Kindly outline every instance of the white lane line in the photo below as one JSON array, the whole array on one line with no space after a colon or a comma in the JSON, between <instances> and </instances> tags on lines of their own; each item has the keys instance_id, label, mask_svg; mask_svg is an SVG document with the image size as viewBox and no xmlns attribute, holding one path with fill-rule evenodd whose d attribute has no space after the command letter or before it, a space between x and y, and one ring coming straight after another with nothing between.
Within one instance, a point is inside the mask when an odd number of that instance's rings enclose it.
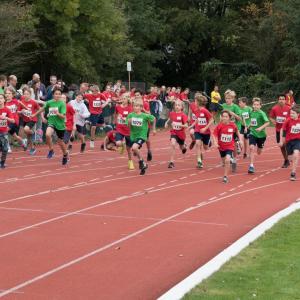
<instances>
[{"instance_id":1,"label":"white lane line","mask_svg":"<svg viewBox=\"0 0 300 300\"><path fill-rule=\"evenodd\" d=\"M185 176L178 179L182 180L187 179L187 177Z\"/></svg>"},{"instance_id":2,"label":"white lane line","mask_svg":"<svg viewBox=\"0 0 300 300\"><path fill-rule=\"evenodd\" d=\"M215 196L210 198L207 200L210 201L217 199L217 197Z\"/></svg>"},{"instance_id":3,"label":"white lane line","mask_svg":"<svg viewBox=\"0 0 300 300\"><path fill-rule=\"evenodd\" d=\"M244 184L242 184L237 187L240 188L244 186Z\"/></svg>"},{"instance_id":4,"label":"white lane line","mask_svg":"<svg viewBox=\"0 0 300 300\"><path fill-rule=\"evenodd\" d=\"M163 184L159 184L158 187L164 186L168 183L161 183Z\"/></svg>"},{"instance_id":5,"label":"white lane line","mask_svg":"<svg viewBox=\"0 0 300 300\"><path fill-rule=\"evenodd\" d=\"M85 185L88 183L86 182L81 182L73 184L73 186Z\"/></svg>"},{"instance_id":6,"label":"white lane line","mask_svg":"<svg viewBox=\"0 0 300 300\"><path fill-rule=\"evenodd\" d=\"M150 187L148 188L144 189L147 191L154 189L154 187Z\"/></svg>"},{"instance_id":7,"label":"white lane line","mask_svg":"<svg viewBox=\"0 0 300 300\"><path fill-rule=\"evenodd\" d=\"M218 194L221 196L222 196L226 194L228 192L224 192L222 193Z\"/></svg>"},{"instance_id":8,"label":"white lane line","mask_svg":"<svg viewBox=\"0 0 300 300\"><path fill-rule=\"evenodd\" d=\"M217 199L208 203L191 207L170 216L152 224L134 232L122 238L100 247L77 258L67 262L61 265L46 272L31 278L15 286L10 288L3 292L0 292L0 298L17 291L36 282L46 278L60 271L70 267L79 263L106 250L126 241L131 239L158 226L185 214L188 212L195 210L204 206L209 205L234 196L250 192L254 190L264 189L265 188L289 182L287 180L282 181L253 188L228 195ZM298 203L299 209L300 207L300 203Z\"/></svg>"},{"instance_id":9,"label":"white lane line","mask_svg":"<svg viewBox=\"0 0 300 300\"><path fill-rule=\"evenodd\" d=\"M37 174L29 174L27 175L22 176L25 177L23 178L35 176Z\"/></svg>"},{"instance_id":10,"label":"white lane line","mask_svg":"<svg viewBox=\"0 0 300 300\"><path fill-rule=\"evenodd\" d=\"M140 191L136 192L135 192L130 195L135 196L140 194L144 194L144 192Z\"/></svg>"},{"instance_id":11,"label":"white lane line","mask_svg":"<svg viewBox=\"0 0 300 300\"><path fill-rule=\"evenodd\" d=\"M236 190L236 188L233 188L229 190L231 192Z\"/></svg>"},{"instance_id":12,"label":"white lane line","mask_svg":"<svg viewBox=\"0 0 300 300\"><path fill-rule=\"evenodd\" d=\"M45 174L51 172L50 170L48 170L40 172L40 174Z\"/></svg>"},{"instance_id":13,"label":"white lane line","mask_svg":"<svg viewBox=\"0 0 300 300\"><path fill-rule=\"evenodd\" d=\"M12 181L17 181L19 179L16 177L14 178L9 178L5 180L9 182Z\"/></svg>"},{"instance_id":14,"label":"white lane line","mask_svg":"<svg viewBox=\"0 0 300 300\"><path fill-rule=\"evenodd\" d=\"M104 178L109 178L113 176L114 175L108 175L106 176L102 177Z\"/></svg>"},{"instance_id":15,"label":"white lane line","mask_svg":"<svg viewBox=\"0 0 300 300\"><path fill-rule=\"evenodd\" d=\"M99 180L99 178L97 178L89 180L89 182L93 182Z\"/></svg>"},{"instance_id":16,"label":"white lane line","mask_svg":"<svg viewBox=\"0 0 300 300\"><path fill-rule=\"evenodd\" d=\"M176 179L171 181L169 182L172 183L179 181Z\"/></svg>"},{"instance_id":17,"label":"white lane line","mask_svg":"<svg viewBox=\"0 0 300 300\"><path fill-rule=\"evenodd\" d=\"M252 180L248 181L245 183L248 184L252 183Z\"/></svg>"}]
</instances>

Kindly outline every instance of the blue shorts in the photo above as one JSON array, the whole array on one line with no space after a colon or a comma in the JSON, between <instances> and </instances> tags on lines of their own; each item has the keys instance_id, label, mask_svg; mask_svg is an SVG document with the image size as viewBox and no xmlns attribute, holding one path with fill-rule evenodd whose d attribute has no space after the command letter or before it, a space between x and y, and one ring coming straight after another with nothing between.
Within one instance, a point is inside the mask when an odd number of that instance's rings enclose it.
<instances>
[{"instance_id":1,"label":"blue shorts","mask_svg":"<svg viewBox=\"0 0 300 300\"><path fill-rule=\"evenodd\" d=\"M210 134L204 134L197 132L195 132L195 140L202 140L203 144L207 146L208 144L209 146L210 138Z\"/></svg>"},{"instance_id":2,"label":"blue shorts","mask_svg":"<svg viewBox=\"0 0 300 300\"><path fill-rule=\"evenodd\" d=\"M296 140L290 140L286 145L286 147L288 155L292 155L294 152L294 150L299 150L300 152L300 140L298 139L294 139Z\"/></svg>"},{"instance_id":3,"label":"blue shorts","mask_svg":"<svg viewBox=\"0 0 300 300\"><path fill-rule=\"evenodd\" d=\"M100 114L91 114L89 119L91 123L92 126L103 125L104 123L104 118L102 113Z\"/></svg>"},{"instance_id":4,"label":"blue shorts","mask_svg":"<svg viewBox=\"0 0 300 300\"><path fill-rule=\"evenodd\" d=\"M227 157L226 156L228 155L232 157L233 157L233 150L229 150L221 151L222 150L219 151L221 158Z\"/></svg>"},{"instance_id":5,"label":"blue shorts","mask_svg":"<svg viewBox=\"0 0 300 300\"><path fill-rule=\"evenodd\" d=\"M76 130L79 134L86 135L86 127L84 126L76 125Z\"/></svg>"},{"instance_id":6,"label":"blue shorts","mask_svg":"<svg viewBox=\"0 0 300 300\"><path fill-rule=\"evenodd\" d=\"M19 130L19 126L14 123L10 123L9 126L9 134L11 135L18 134Z\"/></svg>"},{"instance_id":7,"label":"blue shorts","mask_svg":"<svg viewBox=\"0 0 300 300\"><path fill-rule=\"evenodd\" d=\"M125 137L126 146L128 147L132 147L130 146L132 145L130 140L130 136L126 136L121 134L122 133L117 132L115 136L115 138L116 142L121 141L123 141Z\"/></svg>"}]
</instances>

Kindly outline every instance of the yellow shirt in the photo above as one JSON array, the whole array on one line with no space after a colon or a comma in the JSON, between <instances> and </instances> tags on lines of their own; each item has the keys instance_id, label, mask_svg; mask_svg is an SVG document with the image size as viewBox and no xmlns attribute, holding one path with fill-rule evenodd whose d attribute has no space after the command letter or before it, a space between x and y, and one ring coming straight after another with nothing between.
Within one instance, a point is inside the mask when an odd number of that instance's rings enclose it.
<instances>
[{"instance_id":1,"label":"yellow shirt","mask_svg":"<svg viewBox=\"0 0 300 300\"><path fill-rule=\"evenodd\" d=\"M213 91L211 93L211 102L214 103L219 103L219 99L221 99L219 92Z\"/></svg>"}]
</instances>

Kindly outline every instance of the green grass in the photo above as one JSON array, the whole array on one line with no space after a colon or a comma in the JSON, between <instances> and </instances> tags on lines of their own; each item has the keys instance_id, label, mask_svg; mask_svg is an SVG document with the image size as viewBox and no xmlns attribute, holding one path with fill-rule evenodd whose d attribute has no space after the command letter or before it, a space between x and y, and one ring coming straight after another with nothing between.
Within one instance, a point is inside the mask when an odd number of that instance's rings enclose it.
<instances>
[{"instance_id":1,"label":"green grass","mask_svg":"<svg viewBox=\"0 0 300 300\"><path fill-rule=\"evenodd\" d=\"M277 224L263 236L252 244L222 267L220 271L216 273L199 285L183 298L185 300L197 300L201 299L220 300L245 300L249 299L278 300L276 299L285 300L300 299L300 211L294 213Z\"/></svg>"}]
</instances>

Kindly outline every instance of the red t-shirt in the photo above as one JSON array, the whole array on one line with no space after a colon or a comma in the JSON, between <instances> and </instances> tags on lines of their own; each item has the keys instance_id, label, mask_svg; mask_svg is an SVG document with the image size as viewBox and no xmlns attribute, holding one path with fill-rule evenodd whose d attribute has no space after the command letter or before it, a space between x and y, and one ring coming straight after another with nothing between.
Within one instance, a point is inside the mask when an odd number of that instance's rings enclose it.
<instances>
[{"instance_id":1,"label":"red t-shirt","mask_svg":"<svg viewBox=\"0 0 300 300\"><path fill-rule=\"evenodd\" d=\"M4 117L12 118L12 119L14 118L13 115L10 110L6 107L2 108L0 108L0 115ZM0 133L7 133L8 131L8 122L9 121L5 120L0 119Z\"/></svg>"},{"instance_id":2,"label":"red t-shirt","mask_svg":"<svg viewBox=\"0 0 300 300\"><path fill-rule=\"evenodd\" d=\"M192 113L191 112L191 117L190 124L193 124L196 119L197 119L196 114L199 109L199 107L195 104L197 103L193 102L191 103L190 104L190 109Z\"/></svg>"},{"instance_id":3,"label":"red t-shirt","mask_svg":"<svg viewBox=\"0 0 300 300\"><path fill-rule=\"evenodd\" d=\"M180 100L183 101L188 100L188 94L187 94L183 92L182 92L179 97Z\"/></svg>"},{"instance_id":4,"label":"red t-shirt","mask_svg":"<svg viewBox=\"0 0 300 300\"><path fill-rule=\"evenodd\" d=\"M37 116L36 116L32 118L31 115L35 113L39 110L40 106L38 105L36 101L32 100L27 101L24 99L20 101L18 107L18 111L21 112L21 116L24 122L29 122L34 121L32 122L37 122ZM24 104L23 105L21 105L20 102ZM22 112L20 111L25 110ZM24 105L25 105L25 107L23 106Z\"/></svg>"},{"instance_id":5,"label":"red t-shirt","mask_svg":"<svg viewBox=\"0 0 300 300\"><path fill-rule=\"evenodd\" d=\"M212 117L211 113L206 109L207 108L202 107L196 112L197 121L195 127L195 132L200 132L201 129L207 126ZM210 134L210 129L208 129L202 134Z\"/></svg>"},{"instance_id":6,"label":"red t-shirt","mask_svg":"<svg viewBox=\"0 0 300 300\"><path fill-rule=\"evenodd\" d=\"M168 97L173 97L178 98L178 93L174 92L170 91L172 92L169 92Z\"/></svg>"},{"instance_id":7,"label":"red t-shirt","mask_svg":"<svg viewBox=\"0 0 300 300\"><path fill-rule=\"evenodd\" d=\"M274 119L276 120L276 132L280 132L281 129L283 124L290 114L290 106L287 105L283 106L283 107L277 104L271 110L269 116Z\"/></svg>"},{"instance_id":8,"label":"red t-shirt","mask_svg":"<svg viewBox=\"0 0 300 300\"><path fill-rule=\"evenodd\" d=\"M109 131L107 134L108 139L109 137L109 141L115 143L115 137L116 131L114 130Z\"/></svg>"},{"instance_id":9,"label":"red t-shirt","mask_svg":"<svg viewBox=\"0 0 300 300\"><path fill-rule=\"evenodd\" d=\"M292 140L300 140L300 118L299 118L295 120L291 118L288 118L284 123L282 127L285 132L286 130L286 142L288 142Z\"/></svg>"},{"instance_id":10,"label":"red t-shirt","mask_svg":"<svg viewBox=\"0 0 300 300\"><path fill-rule=\"evenodd\" d=\"M147 98L148 98L148 101L155 100L157 99L158 95L157 93L150 93Z\"/></svg>"},{"instance_id":11,"label":"red t-shirt","mask_svg":"<svg viewBox=\"0 0 300 300\"><path fill-rule=\"evenodd\" d=\"M228 123L230 124L219 123L215 129L213 134L217 137L220 151L232 150L233 151L235 147L234 134L234 133L238 133L238 130L236 125L232 122Z\"/></svg>"},{"instance_id":12,"label":"red t-shirt","mask_svg":"<svg viewBox=\"0 0 300 300\"><path fill-rule=\"evenodd\" d=\"M14 121L15 119L15 124L18 125L19 123L19 118L18 111L19 101L16 99L12 99L12 101L8 102L5 103L5 107L6 107L11 111Z\"/></svg>"},{"instance_id":13,"label":"red t-shirt","mask_svg":"<svg viewBox=\"0 0 300 300\"><path fill-rule=\"evenodd\" d=\"M102 108L103 103L105 103L107 99L106 98L102 93L99 93L95 95L93 94L85 94L84 97L88 102L89 104L89 110L91 114L95 114L97 115L101 114L103 109Z\"/></svg>"},{"instance_id":14,"label":"red t-shirt","mask_svg":"<svg viewBox=\"0 0 300 300\"><path fill-rule=\"evenodd\" d=\"M169 118L171 122L171 128L172 126L171 132L170 130L171 135L175 135L179 137L181 140L185 140L186 136L185 132L185 128L181 128L180 124L181 125L183 125L187 123L188 117L182 112L170 112L169 117Z\"/></svg>"},{"instance_id":15,"label":"red t-shirt","mask_svg":"<svg viewBox=\"0 0 300 300\"><path fill-rule=\"evenodd\" d=\"M128 105L129 106L124 107L120 105L117 105L115 110L116 112L117 118L116 127L116 131L121 134L125 136L129 136L130 134L130 130L128 126L126 124L126 119L129 113L130 113L133 111L132 106Z\"/></svg>"},{"instance_id":16,"label":"red t-shirt","mask_svg":"<svg viewBox=\"0 0 300 300\"><path fill-rule=\"evenodd\" d=\"M293 105L295 102L294 97L289 95L288 93L286 96L286 105L290 106L294 106Z\"/></svg>"},{"instance_id":17,"label":"red t-shirt","mask_svg":"<svg viewBox=\"0 0 300 300\"><path fill-rule=\"evenodd\" d=\"M105 91L101 94L107 99L112 99L113 95L114 94L110 91Z\"/></svg>"},{"instance_id":18,"label":"red t-shirt","mask_svg":"<svg viewBox=\"0 0 300 300\"><path fill-rule=\"evenodd\" d=\"M148 113L149 111L150 113L150 105L148 101L144 100L143 104L143 108L144 112Z\"/></svg>"},{"instance_id":19,"label":"red t-shirt","mask_svg":"<svg viewBox=\"0 0 300 300\"><path fill-rule=\"evenodd\" d=\"M71 131L73 130L74 122L74 117L75 113L76 113L74 109L70 104L66 104L66 129L67 131Z\"/></svg>"}]
</instances>

